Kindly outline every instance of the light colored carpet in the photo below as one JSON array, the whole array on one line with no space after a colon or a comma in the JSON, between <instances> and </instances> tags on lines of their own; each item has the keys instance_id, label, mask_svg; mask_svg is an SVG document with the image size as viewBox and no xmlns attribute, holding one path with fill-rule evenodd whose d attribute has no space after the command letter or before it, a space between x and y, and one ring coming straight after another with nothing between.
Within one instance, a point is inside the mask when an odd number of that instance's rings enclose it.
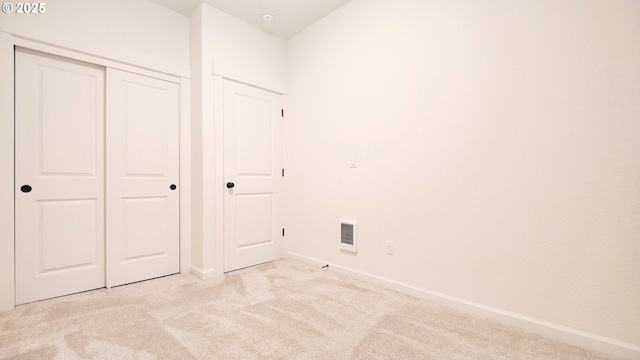
<instances>
[{"instance_id":1,"label":"light colored carpet","mask_svg":"<svg viewBox=\"0 0 640 360\"><path fill-rule=\"evenodd\" d=\"M200 281L194 277L177 275L110 289L102 289L20 306L11 312L0 314L0 358L7 359L349 359L579 359L605 360L606 358L583 349L554 341L490 321L465 315L447 308L380 287L361 282L290 260L281 260L227 274L223 280Z\"/></svg>"}]
</instances>

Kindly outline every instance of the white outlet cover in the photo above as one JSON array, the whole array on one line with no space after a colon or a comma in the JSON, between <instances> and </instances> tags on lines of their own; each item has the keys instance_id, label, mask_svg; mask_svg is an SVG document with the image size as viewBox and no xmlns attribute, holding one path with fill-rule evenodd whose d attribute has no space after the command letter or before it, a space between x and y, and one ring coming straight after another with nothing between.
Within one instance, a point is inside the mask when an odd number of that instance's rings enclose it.
<instances>
[{"instance_id":1,"label":"white outlet cover","mask_svg":"<svg viewBox=\"0 0 640 360\"><path fill-rule=\"evenodd\" d=\"M394 242L392 241L386 241L387 249L386 253L389 255L394 255Z\"/></svg>"}]
</instances>

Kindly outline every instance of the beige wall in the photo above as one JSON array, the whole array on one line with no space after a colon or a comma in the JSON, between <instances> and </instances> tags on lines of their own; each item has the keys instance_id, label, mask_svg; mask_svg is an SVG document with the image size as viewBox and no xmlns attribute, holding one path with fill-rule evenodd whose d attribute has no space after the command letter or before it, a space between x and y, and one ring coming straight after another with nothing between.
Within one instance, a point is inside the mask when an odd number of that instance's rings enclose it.
<instances>
[{"instance_id":1,"label":"beige wall","mask_svg":"<svg viewBox=\"0 0 640 360\"><path fill-rule=\"evenodd\" d=\"M286 42L281 38L266 33L262 30L250 24L229 15L212 7L203 5L204 23L204 46L209 48L211 52L213 65L213 72L226 78L239 81L280 93L285 92L286 68Z\"/></svg>"},{"instance_id":2,"label":"beige wall","mask_svg":"<svg viewBox=\"0 0 640 360\"><path fill-rule=\"evenodd\" d=\"M19 36L94 55L189 78L189 19L185 16L157 5L145 0L54 0L45 2L46 10L43 14L10 14L0 13L0 30Z\"/></svg>"},{"instance_id":3,"label":"beige wall","mask_svg":"<svg viewBox=\"0 0 640 360\"><path fill-rule=\"evenodd\" d=\"M291 253L406 284L554 325L640 350L640 76L640 2L634 0L494 1L354 0L290 40L288 51L288 82L291 103L286 136L286 206L287 250ZM338 250L340 218L357 219L360 243L357 256ZM385 255L387 239L395 241L395 256ZM357 169L349 168L351 156L356 155Z\"/></svg>"},{"instance_id":4,"label":"beige wall","mask_svg":"<svg viewBox=\"0 0 640 360\"><path fill-rule=\"evenodd\" d=\"M208 278L221 268L221 203L218 196L222 190L220 124L216 117L216 74L278 92L290 93L285 132L287 250L291 253L475 303L638 348L640 344L640 210L640 2L633 0L494 1L468 2L409 0L354 0L287 42L203 4L190 19L145 1L98 1L58 0L47 2L47 14L17 18L0 13L0 31L69 49L180 76L192 76L193 214L193 262L195 273ZM360 251L355 257L338 249L338 219L347 218L359 221ZM4 145L12 142L12 116L10 96L1 96L0 117ZM12 70L12 37L0 32L0 67L4 73ZM0 310L12 306L13 298L6 289L14 280L4 268L0 271ZM0 254L12 254L12 222L1 221ZM0 145L0 158L10 162L13 147ZM13 187L13 174L0 175L1 188ZM0 92L12 95L12 83L2 76ZM12 202L12 191L0 192L3 207ZM395 241L395 256L385 255L387 239ZM357 160L357 169L348 168L353 155Z\"/></svg>"},{"instance_id":5,"label":"beige wall","mask_svg":"<svg viewBox=\"0 0 640 360\"><path fill-rule=\"evenodd\" d=\"M220 79L224 77L254 86L281 93L285 91L285 72L286 44L283 39L266 34L261 29L231 16L205 4L200 4L191 17L191 66L193 70L192 101L193 202L193 233L192 272L202 278L207 278L222 275L222 198L223 192L222 155L222 92Z\"/></svg>"}]
</instances>

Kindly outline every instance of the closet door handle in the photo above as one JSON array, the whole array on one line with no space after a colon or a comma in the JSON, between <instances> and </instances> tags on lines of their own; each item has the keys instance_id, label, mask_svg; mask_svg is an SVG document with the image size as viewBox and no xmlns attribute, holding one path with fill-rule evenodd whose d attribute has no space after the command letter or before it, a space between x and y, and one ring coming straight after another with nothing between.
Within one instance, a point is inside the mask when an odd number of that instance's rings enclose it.
<instances>
[{"instance_id":1,"label":"closet door handle","mask_svg":"<svg viewBox=\"0 0 640 360\"><path fill-rule=\"evenodd\" d=\"M226 187L230 189L234 187L236 185L232 182L228 182L226 185Z\"/></svg>"},{"instance_id":2,"label":"closet door handle","mask_svg":"<svg viewBox=\"0 0 640 360\"><path fill-rule=\"evenodd\" d=\"M23 193L27 193L31 192L32 188L30 185L22 185L20 189Z\"/></svg>"},{"instance_id":3,"label":"closet door handle","mask_svg":"<svg viewBox=\"0 0 640 360\"><path fill-rule=\"evenodd\" d=\"M169 188L172 190L174 190L178 187L174 184L171 184Z\"/></svg>"}]
</instances>

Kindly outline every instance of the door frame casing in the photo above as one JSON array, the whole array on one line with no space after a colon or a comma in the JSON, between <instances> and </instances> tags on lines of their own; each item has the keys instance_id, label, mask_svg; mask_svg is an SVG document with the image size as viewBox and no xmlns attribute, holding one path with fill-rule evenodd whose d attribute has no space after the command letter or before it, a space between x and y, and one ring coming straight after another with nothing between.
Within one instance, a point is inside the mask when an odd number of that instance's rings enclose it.
<instances>
[{"instance_id":1,"label":"door frame casing","mask_svg":"<svg viewBox=\"0 0 640 360\"><path fill-rule=\"evenodd\" d=\"M224 273L224 183L224 88L224 76L214 74L214 137L215 155L214 159L215 187L214 191L215 197L215 219L214 223L215 239L215 268L219 269L218 273L221 277Z\"/></svg>"},{"instance_id":2,"label":"door frame casing","mask_svg":"<svg viewBox=\"0 0 640 360\"><path fill-rule=\"evenodd\" d=\"M176 75L166 74L104 58L73 51L31 40L14 36L8 33L0 31L0 73L4 76L0 77L0 164L9 171L0 171L0 243L0 312L12 310L15 306L15 234L14 230L15 214L14 182L15 176L14 100L15 96L14 82L15 78L14 63L14 50L16 46L52 54L111 68L132 72L173 82L179 84L180 153L180 273L184 274L189 273L191 262L191 170L190 105L190 79Z\"/></svg>"},{"instance_id":3,"label":"door frame casing","mask_svg":"<svg viewBox=\"0 0 640 360\"><path fill-rule=\"evenodd\" d=\"M14 38L9 34L0 31L0 81L0 163L4 169L12 169L8 171L0 171L0 229L0 311L8 311L13 309L15 305L14 250L14 132Z\"/></svg>"}]
</instances>

